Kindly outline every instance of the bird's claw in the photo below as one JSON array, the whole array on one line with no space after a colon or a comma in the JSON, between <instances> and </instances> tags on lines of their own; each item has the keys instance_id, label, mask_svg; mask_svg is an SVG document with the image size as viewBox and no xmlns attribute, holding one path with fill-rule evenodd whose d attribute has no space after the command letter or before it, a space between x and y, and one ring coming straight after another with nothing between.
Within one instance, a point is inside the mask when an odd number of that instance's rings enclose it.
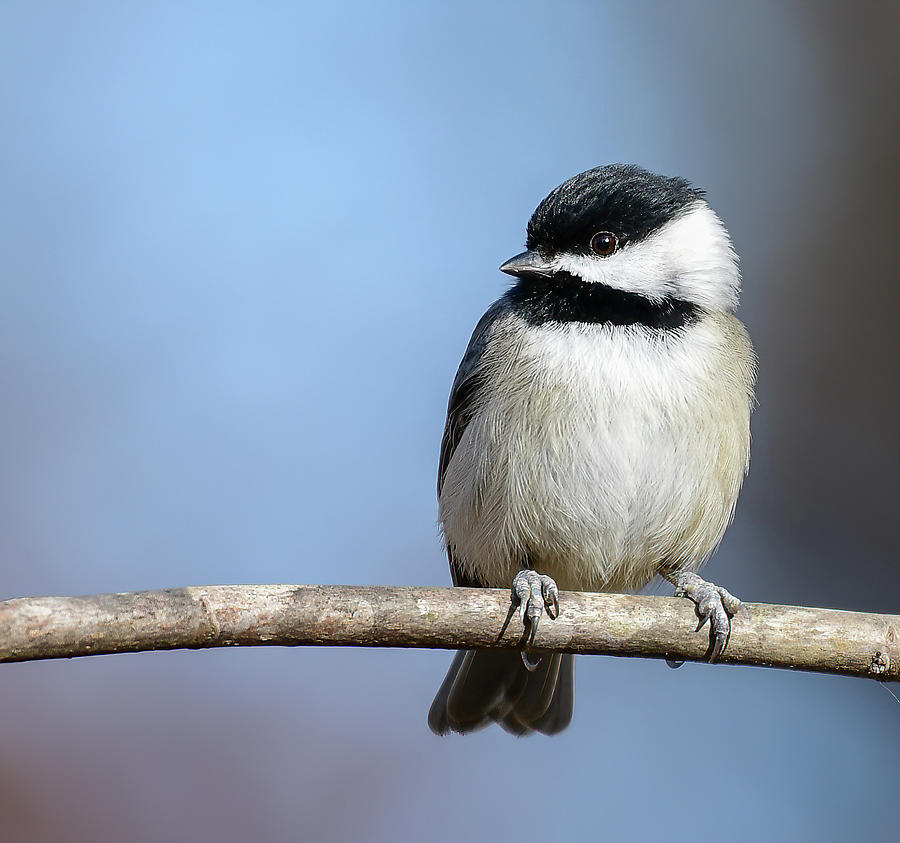
<instances>
[{"instance_id":1,"label":"bird's claw","mask_svg":"<svg viewBox=\"0 0 900 843\"><path fill-rule=\"evenodd\" d=\"M559 616L559 590L554 580L549 576L539 574L531 569L523 569L514 577L511 596L513 607L519 608L529 642L533 641L544 609L552 620Z\"/></svg>"},{"instance_id":2,"label":"bird's claw","mask_svg":"<svg viewBox=\"0 0 900 843\"><path fill-rule=\"evenodd\" d=\"M697 628L698 632L709 620L711 630L712 646L709 661L714 663L726 648L731 632L731 618L741 609L741 601L724 588L704 580L693 572L680 572L675 579L675 596L688 598L694 602L699 619Z\"/></svg>"}]
</instances>

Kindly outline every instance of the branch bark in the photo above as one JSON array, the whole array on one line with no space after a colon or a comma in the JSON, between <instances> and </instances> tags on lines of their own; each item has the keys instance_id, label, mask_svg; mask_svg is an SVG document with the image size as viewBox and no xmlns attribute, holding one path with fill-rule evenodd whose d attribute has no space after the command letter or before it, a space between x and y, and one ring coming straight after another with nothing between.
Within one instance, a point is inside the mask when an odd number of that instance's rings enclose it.
<instances>
[{"instance_id":1,"label":"branch bark","mask_svg":"<svg viewBox=\"0 0 900 843\"><path fill-rule=\"evenodd\" d=\"M510 598L507 590L421 587L248 585L195 587L78 597L21 598L0 602L0 661L9 662L138 651L256 645L306 645L400 647L459 649L520 646L523 627L517 613L510 618ZM732 636L721 663L777 667L889 680L900 680L900 617L793 606L746 604L734 619ZM565 592L560 596L561 614L557 620L543 619L535 639L534 649L579 653L705 661L711 645L707 629L696 631L697 616L688 600L665 597Z\"/></svg>"}]
</instances>

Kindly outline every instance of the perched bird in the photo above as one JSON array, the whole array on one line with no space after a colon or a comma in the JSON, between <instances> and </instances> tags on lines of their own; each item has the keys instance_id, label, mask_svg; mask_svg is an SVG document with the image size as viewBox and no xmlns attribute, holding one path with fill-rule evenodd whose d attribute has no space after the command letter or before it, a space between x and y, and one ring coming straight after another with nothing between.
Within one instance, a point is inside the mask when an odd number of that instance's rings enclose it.
<instances>
[{"instance_id":1,"label":"perched bird","mask_svg":"<svg viewBox=\"0 0 900 843\"><path fill-rule=\"evenodd\" d=\"M702 620L710 620L712 661L724 650L740 600L695 573L714 551L732 518L749 457L756 359L747 332L734 315L741 282L730 235L701 192L683 178L659 176L635 166L614 164L589 170L562 183L539 204L527 226L527 250L499 267L517 281L484 315L475 328L452 387L439 461L438 493L440 521L455 586L509 587L532 634L545 608L552 619L559 610L559 589L616 592L640 589L659 574L675 585L675 594L692 599ZM428 724L435 733L468 732L495 721L511 733L558 733L570 723L573 709L573 656L547 653L534 664L524 651L488 650L458 652L429 712Z\"/></svg>"}]
</instances>

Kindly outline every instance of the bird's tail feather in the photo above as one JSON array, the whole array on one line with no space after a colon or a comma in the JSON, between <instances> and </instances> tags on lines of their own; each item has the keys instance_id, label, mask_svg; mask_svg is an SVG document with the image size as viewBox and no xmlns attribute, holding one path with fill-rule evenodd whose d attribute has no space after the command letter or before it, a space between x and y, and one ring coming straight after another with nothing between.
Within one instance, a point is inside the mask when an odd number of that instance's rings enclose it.
<instances>
[{"instance_id":1,"label":"bird's tail feather","mask_svg":"<svg viewBox=\"0 0 900 843\"><path fill-rule=\"evenodd\" d=\"M427 715L429 727L437 734L446 734L452 731L463 733L473 731L496 721L507 731L519 735L537 731L551 735L563 730L571 720L574 700L573 656L568 654L544 654L534 671L527 669L518 651L498 650L458 651Z\"/></svg>"}]
</instances>

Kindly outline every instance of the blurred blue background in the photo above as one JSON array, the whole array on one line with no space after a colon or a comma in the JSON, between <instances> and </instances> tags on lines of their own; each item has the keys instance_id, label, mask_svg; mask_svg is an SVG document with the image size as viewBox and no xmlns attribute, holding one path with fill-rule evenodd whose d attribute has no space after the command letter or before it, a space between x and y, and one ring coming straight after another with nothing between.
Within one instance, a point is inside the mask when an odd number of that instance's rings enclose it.
<instances>
[{"instance_id":1,"label":"blurred blue background","mask_svg":"<svg viewBox=\"0 0 900 843\"><path fill-rule=\"evenodd\" d=\"M526 218L548 190L576 171L622 160L695 180L728 223L744 262L744 318L759 349L762 366L753 463L736 522L707 572L744 599L900 612L898 549L897 229L900 224L896 110L898 7L889 4L681 3L71 3L10 1L0 5L0 379L0 559L3 595L63 594L230 582L447 584L450 576L437 539L434 476L449 384L475 321L506 285L496 266L522 248ZM425 728L425 712L451 658L445 651L258 650L160 653L5 666L0 671L0 827L4 840L505 840L522 837L629 841L894 839L900 818L900 705L873 682L770 671L597 658L578 659L575 722L560 738L513 739L495 728L466 738L436 739Z\"/></svg>"}]
</instances>

